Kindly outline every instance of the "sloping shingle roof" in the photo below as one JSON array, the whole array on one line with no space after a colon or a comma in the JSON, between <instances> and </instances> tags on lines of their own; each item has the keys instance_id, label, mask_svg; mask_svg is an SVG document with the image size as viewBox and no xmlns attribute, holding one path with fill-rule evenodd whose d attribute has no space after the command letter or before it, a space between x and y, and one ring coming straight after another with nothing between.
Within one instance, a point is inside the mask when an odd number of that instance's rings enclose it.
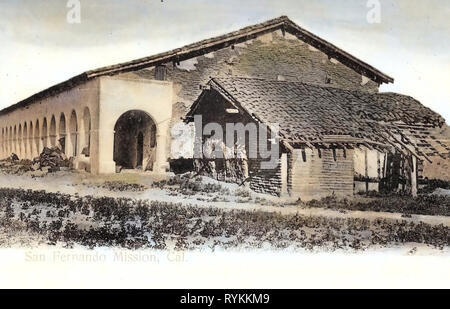
<instances>
[{"instance_id":1,"label":"sloping shingle roof","mask_svg":"<svg viewBox=\"0 0 450 309\"><path fill-rule=\"evenodd\" d=\"M386 93L370 94L365 92L344 90L340 89L296 82L279 81L237 77L239 78L213 78L209 83L212 88L218 91L232 102L237 104L258 120L266 124L273 123L279 123L281 137L290 144L333 143L346 143L366 142L374 144L400 144L409 150L423 156L431 152L438 152L425 138L432 139L427 133L428 128L439 127L444 124L444 120L441 116L411 97L393 93ZM421 131L421 139L423 145L414 142L408 128ZM191 111L195 110L195 103Z\"/></svg>"},{"instance_id":2,"label":"sloping shingle roof","mask_svg":"<svg viewBox=\"0 0 450 309\"><path fill-rule=\"evenodd\" d=\"M381 71L332 44L297 25L286 16L282 16L258 24L246 27L234 32L204 40L162 53L114 65L104 67L88 71L80 74L68 80L46 89L0 111L0 115L8 113L18 108L25 107L35 102L72 88L94 78L102 76L109 76L142 69L173 61L177 62L208 53L211 51L216 50L252 39L259 35L280 29L286 31L295 35L312 46L320 50L356 71L379 83L393 83L394 79Z\"/></svg>"}]
</instances>

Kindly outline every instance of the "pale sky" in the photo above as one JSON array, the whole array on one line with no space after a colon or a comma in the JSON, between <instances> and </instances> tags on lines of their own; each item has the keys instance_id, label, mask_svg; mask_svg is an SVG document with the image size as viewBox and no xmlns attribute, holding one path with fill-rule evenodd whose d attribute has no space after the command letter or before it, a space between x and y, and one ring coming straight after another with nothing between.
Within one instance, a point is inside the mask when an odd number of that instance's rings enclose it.
<instances>
[{"instance_id":1,"label":"pale sky","mask_svg":"<svg viewBox=\"0 0 450 309\"><path fill-rule=\"evenodd\" d=\"M68 0L0 0L0 108L4 108L48 87L88 70L154 54L280 16L285 14L296 23L395 78L395 83L382 86L381 91L392 91L412 96L442 115L450 123L450 2L439 0L379 0L381 9L381 23L367 23L368 3L375 0L163 0L81 0L81 24L71 24L67 22Z\"/></svg>"}]
</instances>

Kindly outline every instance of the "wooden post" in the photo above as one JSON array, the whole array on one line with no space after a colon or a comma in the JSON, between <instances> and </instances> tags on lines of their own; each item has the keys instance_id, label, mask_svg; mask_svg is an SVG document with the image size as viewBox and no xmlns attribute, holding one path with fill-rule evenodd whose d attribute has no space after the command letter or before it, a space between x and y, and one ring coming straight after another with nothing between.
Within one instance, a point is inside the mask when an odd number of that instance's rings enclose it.
<instances>
[{"instance_id":1,"label":"wooden post","mask_svg":"<svg viewBox=\"0 0 450 309\"><path fill-rule=\"evenodd\" d=\"M368 178L369 174L368 167L368 150L369 149L365 148L364 156L365 164L365 184L366 194L369 190L369 185Z\"/></svg>"},{"instance_id":2,"label":"wooden post","mask_svg":"<svg viewBox=\"0 0 450 309\"><path fill-rule=\"evenodd\" d=\"M412 156L412 161L411 178L411 192L413 197L417 197L418 190L417 181L417 158L414 156Z\"/></svg>"},{"instance_id":3,"label":"wooden post","mask_svg":"<svg viewBox=\"0 0 450 309\"><path fill-rule=\"evenodd\" d=\"M287 153L282 153L280 160L281 160L281 179L282 183L281 190L281 196L287 196L288 194L288 170Z\"/></svg>"}]
</instances>

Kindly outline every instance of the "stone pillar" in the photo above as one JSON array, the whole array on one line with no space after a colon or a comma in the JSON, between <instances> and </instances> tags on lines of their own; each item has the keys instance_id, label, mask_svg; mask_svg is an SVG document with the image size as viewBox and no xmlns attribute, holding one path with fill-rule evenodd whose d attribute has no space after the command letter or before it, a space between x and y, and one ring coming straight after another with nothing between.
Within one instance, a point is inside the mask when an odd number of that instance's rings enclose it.
<instances>
[{"instance_id":1,"label":"stone pillar","mask_svg":"<svg viewBox=\"0 0 450 309\"><path fill-rule=\"evenodd\" d=\"M114 147L114 130L91 130L91 169L92 173L97 174L109 174L117 172L115 169L116 165L113 159Z\"/></svg>"},{"instance_id":2,"label":"stone pillar","mask_svg":"<svg viewBox=\"0 0 450 309\"><path fill-rule=\"evenodd\" d=\"M76 136L77 135L71 132L68 132L66 135L66 143L65 147L66 151L66 156L69 158L74 156L74 145L73 140Z\"/></svg>"},{"instance_id":3,"label":"stone pillar","mask_svg":"<svg viewBox=\"0 0 450 309\"><path fill-rule=\"evenodd\" d=\"M33 156L36 157L39 155L40 139L41 138L37 137L33 136Z\"/></svg>"},{"instance_id":4,"label":"stone pillar","mask_svg":"<svg viewBox=\"0 0 450 309\"><path fill-rule=\"evenodd\" d=\"M45 136L43 135L41 135L41 139L40 148L38 152L41 153L44 147L48 147L48 131Z\"/></svg>"},{"instance_id":5,"label":"stone pillar","mask_svg":"<svg viewBox=\"0 0 450 309\"><path fill-rule=\"evenodd\" d=\"M165 173L169 166L167 159L166 149L167 147L167 135L165 134L161 134L159 131L156 136L157 141L156 150L156 154L155 167L153 170L157 173Z\"/></svg>"},{"instance_id":6,"label":"stone pillar","mask_svg":"<svg viewBox=\"0 0 450 309\"><path fill-rule=\"evenodd\" d=\"M59 121L58 122L55 118L55 147L60 148L60 145L59 141L60 137L59 130L60 126Z\"/></svg>"},{"instance_id":7,"label":"stone pillar","mask_svg":"<svg viewBox=\"0 0 450 309\"><path fill-rule=\"evenodd\" d=\"M78 154L82 154L81 153L86 146L85 143L86 138L85 127L83 119L81 119L80 122L79 128L78 141L79 145Z\"/></svg>"},{"instance_id":8,"label":"stone pillar","mask_svg":"<svg viewBox=\"0 0 450 309\"><path fill-rule=\"evenodd\" d=\"M25 134L23 134L22 141L22 151L23 159L28 159L27 146L26 148L28 141L28 137L26 136L25 138Z\"/></svg>"},{"instance_id":9,"label":"stone pillar","mask_svg":"<svg viewBox=\"0 0 450 309\"><path fill-rule=\"evenodd\" d=\"M21 157L21 148L20 146L21 142L19 137L18 136L17 134L16 141L16 153L20 159Z\"/></svg>"},{"instance_id":10,"label":"stone pillar","mask_svg":"<svg viewBox=\"0 0 450 309\"><path fill-rule=\"evenodd\" d=\"M18 140L17 145L18 143L18 157L21 159L23 159L23 151L22 138L19 137Z\"/></svg>"},{"instance_id":11,"label":"stone pillar","mask_svg":"<svg viewBox=\"0 0 450 309\"><path fill-rule=\"evenodd\" d=\"M1 158L2 160L5 156L5 142L4 133L2 134L1 147Z\"/></svg>"}]
</instances>

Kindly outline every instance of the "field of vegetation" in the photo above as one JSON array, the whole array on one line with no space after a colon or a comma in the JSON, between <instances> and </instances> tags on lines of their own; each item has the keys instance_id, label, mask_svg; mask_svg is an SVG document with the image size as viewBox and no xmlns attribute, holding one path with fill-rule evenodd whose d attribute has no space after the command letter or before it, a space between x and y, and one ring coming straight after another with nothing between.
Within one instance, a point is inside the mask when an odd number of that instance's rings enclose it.
<instances>
[{"instance_id":1,"label":"field of vegetation","mask_svg":"<svg viewBox=\"0 0 450 309\"><path fill-rule=\"evenodd\" d=\"M392 213L401 213L406 216L415 214L416 215L445 216L450 216L450 196L430 195L419 195L418 197L414 198L410 196L402 196L390 195L386 196L381 196L373 197L367 196L363 199L340 199L330 196L319 201L315 200L304 203L295 203L304 207L313 207L338 210L361 211L389 212Z\"/></svg>"},{"instance_id":2,"label":"field of vegetation","mask_svg":"<svg viewBox=\"0 0 450 309\"><path fill-rule=\"evenodd\" d=\"M41 191L14 189L0 189L0 236L0 246L12 246L15 235L33 235L32 239L41 244L58 244L68 247L80 245L92 248L100 246L114 246L133 249L144 248L186 250L242 249L299 250L362 250L373 247L388 247L406 243L426 244L439 249L450 246L450 227L442 225L431 225L420 222L409 222L404 220L343 218L338 218L269 212L261 210L224 209L216 207L200 207L193 205L189 206L167 202L151 201L126 198L79 196ZM329 205L333 207L334 200L311 202L310 207ZM349 203L345 207L353 209L357 204ZM192 192L193 188L188 185L184 189ZM109 185L116 189L116 184ZM132 189L140 190L140 186Z\"/></svg>"}]
</instances>

